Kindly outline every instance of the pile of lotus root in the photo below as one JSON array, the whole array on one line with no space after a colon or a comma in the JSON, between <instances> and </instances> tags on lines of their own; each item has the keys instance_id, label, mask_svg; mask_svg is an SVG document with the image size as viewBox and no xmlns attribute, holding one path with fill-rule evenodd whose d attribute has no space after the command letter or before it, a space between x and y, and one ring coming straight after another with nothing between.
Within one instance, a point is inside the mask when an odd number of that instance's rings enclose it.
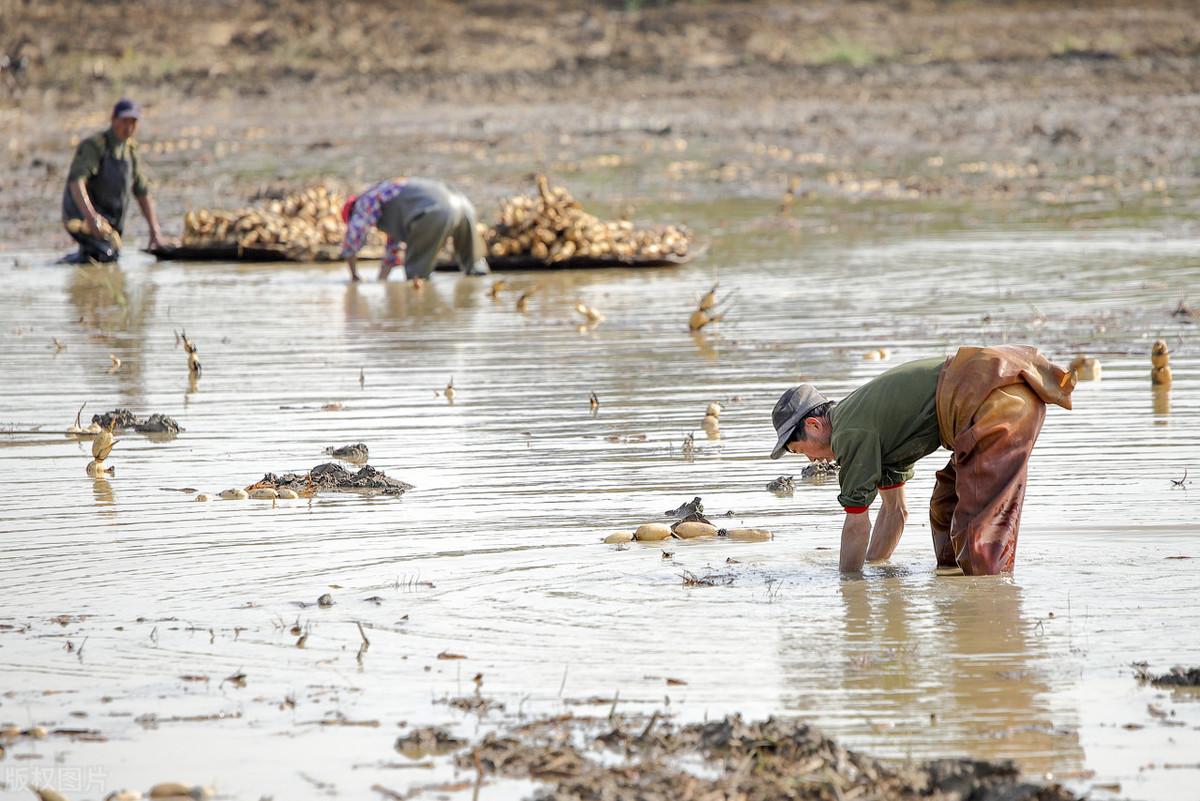
<instances>
[{"instance_id":1,"label":"pile of lotus root","mask_svg":"<svg viewBox=\"0 0 1200 801\"><path fill-rule=\"evenodd\" d=\"M346 228L339 215L346 196L324 186L314 186L294 194L270 200L262 207L233 210L197 209L186 212L181 244L186 247L199 247L219 245L235 245L241 248L275 249L284 252L289 258L299 260L331 260L337 258ZM368 258L381 255L386 239L382 232L372 229L362 255Z\"/></svg>"},{"instance_id":2,"label":"pile of lotus root","mask_svg":"<svg viewBox=\"0 0 1200 801\"><path fill-rule=\"evenodd\" d=\"M564 187L549 187L546 176L537 176L537 196L519 195L508 199L502 205L499 223L483 232L489 254L494 257L527 257L550 263L560 262L576 257L609 258L629 260L685 257L692 237L686 227L670 225L653 229L635 229L630 221L604 221L586 212Z\"/></svg>"},{"instance_id":3,"label":"pile of lotus root","mask_svg":"<svg viewBox=\"0 0 1200 801\"><path fill-rule=\"evenodd\" d=\"M490 257L529 258L550 264L578 257L616 259L628 261L687 257L691 234L684 226L669 225L650 229L635 229L630 221L604 221L586 212L563 187L550 188L545 176L537 176L537 196L515 195L502 203L499 223L492 227L481 226ZM270 200L262 207L235 210L197 209L186 212L181 243L184 247L233 246L280 251L293 260L337 260L346 228L339 215L346 196L324 186L314 186L292 195ZM373 229L360 256L366 258L380 258L387 239L381 231Z\"/></svg>"}]
</instances>

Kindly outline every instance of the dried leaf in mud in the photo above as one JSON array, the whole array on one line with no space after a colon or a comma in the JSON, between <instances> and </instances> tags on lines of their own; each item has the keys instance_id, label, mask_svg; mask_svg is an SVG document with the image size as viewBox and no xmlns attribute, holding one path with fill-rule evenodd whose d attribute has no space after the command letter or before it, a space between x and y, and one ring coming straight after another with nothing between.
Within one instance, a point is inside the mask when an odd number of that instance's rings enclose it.
<instances>
[{"instance_id":1,"label":"dried leaf in mud","mask_svg":"<svg viewBox=\"0 0 1200 801\"><path fill-rule=\"evenodd\" d=\"M222 680L221 684L229 683L236 687L241 688L246 687L247 674L240 670L239 670Z\"/></svg>"},{"instance_id":2,"label":"dried leaf in mud","mask_svg":"<svg viewBox=\"0 0 1200 801\"><path fill-rule=\"evenodd\" d=\"M784 798L824 801L871 799L878 801L914 801L931 798L983 801L1074 801L1076 797L1060 785L1026 783L1013 763L950 759L916 763L885 762L844 748L803 722L772 719L759 723L744 723L739 716L678 727L652 716L648 724L626 716L610 716L610 723L559 716L547 727L531 724L489 734L454 760L460 768L540 781L552 785L541 793L558 801L635 798L680 801L735 799L742 801L773 801ZM573 744L586 741L623 755L622 760L593 760ZM681 760L693 766L686 770L679 767Z\"/></svg>"},{"instance_id":3,"label":"dried leaf in mud","mask_svg":"<svg viewBox=\"0 0 1200 801\"><path fill-rule=\"evenodd\" d=\"M468 658L464 655L463 655L447 651L443 651L438 654L436 658L440 660L461 660Z\"/></svg>"}]
</instances>

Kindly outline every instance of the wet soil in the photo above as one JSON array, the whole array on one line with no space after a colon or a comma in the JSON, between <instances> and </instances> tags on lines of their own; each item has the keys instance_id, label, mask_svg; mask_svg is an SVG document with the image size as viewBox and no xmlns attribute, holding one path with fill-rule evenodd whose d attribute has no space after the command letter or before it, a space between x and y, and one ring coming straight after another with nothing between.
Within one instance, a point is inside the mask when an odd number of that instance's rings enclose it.
<instances>
[{"instance_id":1,"label":"wet soil","mask_svg":"<svg viewBox=\"0 0 1200 801\"><path fill-rule=\"evenodd\" d=\"M882 761L845 748L808 724L786 718L746 723L737 715L706 723L679 726L660 721L656 712L648 721L620 718L603 724L569 717L528 723L512 731L490 734L456 759L461 767L512 777L533 778L549 786L538 797L560 799L678 799L685 801L735 797L753 801L793 798L832 801L861 797L891 801L934 797L951 801L1070 801L1078 796L1059 785L1026 782L1012 763L961 759L902 764ZM596 759L596 751L607 752L614 758Z\"/></svg>"},{"instance_id":2,"label":"wet soil","mask_svg":"<svg viewBox=\"0 0 1200 801\"><path fill-rule=\"evenodd\" d=\"M368 461L369 457L369 450L365 443L360 442L342 446L330 446L325 449L325 453L339 459L355 463L364 463Z\"/></svg>"},{"instance_id":3,"label":"wet soil","mask_svg":"<svg viewBox=\"0 0 1200 801\"><path fill-rule=\"evenodd\" d=\"M813 204L883 204L909 226L946 218L1026 216L1013 202L1084 224L1098 213L1165 216L1190 225L1200 184L1191 133L1200 126L1200 39L1194 36L1194 3L1172 0L1136 4L868 2L673 4L628 11L623 5L533 0L499 5L486 0L408 3L402 14L366 1L328 7L295 0L240 3L218 17L173 3L121 0L86 9L90 36L78 37L79 3L0 0L6 28L0 39L10 64L0 75L0 118L9 141L1 159L0 244L64 248L70 243L58 227L58 200L74 142L102 127L115 96L130 93L147 105L138 136L166 232L178 234L182 213L191 206L241 206L248 198L325 179L355 188L386 170L440 175L463 188L489 220L496 201L522 187L526 173L548 171L586 201L639 210L668 198L675 204L721 196L768 199L780 212L779 225L809 230L830 225L807 214Z\"/></svg>"},{"instance_id":4,"label":"wet soil","mask_svg":"<svg viewBox=\"0 0 1200 801\"><path fill-rule=\"evenodd\" d=\"M277 489L286 488L301 492L315 491L348 492L397 496L414 487L410 484L387 476L384 472L366 464L355 473L338 464L330 462L317 465L306 473L265 474L261 480L250 487L254 488L267 487Z\"/></svg>"},{"instance_id":5,"label":"wet soil","mask_svg":"<svg viewBox=\"0 0 1200 801\"><path fill-rule=\"evenodd\" d=\"M1186 668L1182 666L1173 667L1170 671L1164 674L1155 674L1150 672L1147 665L1138 664L1136 676L1140 681L1147 682L1158 687L1181 687L1200 688L1200 667Z\"/></svg>"},{"instance_id":6,"label":"wet soil","mask_svg":"<svg viewBox=\"0 0 1200 801\"><path fill-rule=\"evenodd\" d=\"M806 480L811 479L820 479L836 477L839 470L839 465L834 461L826 461L823 460L814 462L803 467L800 473L801 478Z\"/></svg>"},{"instance_id":7,"label":"wet soil","mask_svg":"<svg viewBox=\"0 0 1200 801\"><path fill-rule=\"evenodd\" d=\"M103 428L111 428L115 430L131 429L140 433L169 434L178 434L184 430L172 417L157 413L146 416L138 416L127 409L119 408L114 410L100 414L93 415L92 422L98 424Z\"/></svg>"}]
</instances>

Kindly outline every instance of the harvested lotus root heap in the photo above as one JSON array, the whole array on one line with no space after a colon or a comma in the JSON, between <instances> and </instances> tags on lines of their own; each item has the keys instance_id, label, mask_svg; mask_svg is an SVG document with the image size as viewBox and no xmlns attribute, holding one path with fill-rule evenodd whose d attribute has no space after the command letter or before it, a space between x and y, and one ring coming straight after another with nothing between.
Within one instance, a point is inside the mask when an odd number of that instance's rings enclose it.
<instances>
[{"instance_id":1,"label":"harvested lotus root heap","mask_svg":"<svg viewBox=\"0 0 1200 801\"><path fill-rule=\"evenodd\" d=\"M669 225L652 229L635 229L630 221L604 221L584 210L564 187L550 187L545 176L537 176L537 196L517 195L503 202L499 222L482 232L492 257L528 257L551 263L578 257L628 259L655 259L687 256L692 234L683 226Z\"/></svg>"},{"instance_id":2,"label":"harvested lotus root heap","mask_svg":"<svg viewBox=\"0 0 1200 801\"><path fill-rule=\"evenodd\" d=\"M340 215L346 196L319 184L294 194L270 199L260 208L245 207L237 210L195 209L185 213L182 243L185 247L233 245L243 248L276 249L297 260L337 260L346 229ZM376 258L380 256L386 243L386 235L373 228L368 235L367 245L359 254L365 258Z\"/></svg>"}]
</instances>

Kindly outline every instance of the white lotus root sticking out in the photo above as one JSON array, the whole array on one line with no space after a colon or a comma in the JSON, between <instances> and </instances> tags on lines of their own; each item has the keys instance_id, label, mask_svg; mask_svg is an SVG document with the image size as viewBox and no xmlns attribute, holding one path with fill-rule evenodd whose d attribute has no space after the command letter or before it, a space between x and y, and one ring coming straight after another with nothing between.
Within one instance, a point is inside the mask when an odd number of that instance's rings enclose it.
<instances>
[{"instance_id":1,"label":"white lotus root sticking out","mask_svg":"<svg viewBox=\"0 0 1200 801\"><path fill-rule=\"evenodd\" d=\"M590 323L597 323L604 320L604 315L594 308L587 305L581 301L577 301L574 307L575 311L584 317Z\"/></svg>"},{"instance_id":2,"label":"white lotus root sticking out","mask_svg":"<svg viewBox=\"0 0 1200 801\"><path fill-rule=\"evenodd\" d=\"M99 477L107 473L112 475L116 470L112 467L105 468L103 463L110 454L117 441L113 436L111 428L107 429L100 429L93 438L91 446L92 459L86 467L86 474L92 477Z\"/></svg>"},{"instance_id":3,"label":"white lotus root sticking out","mask_svg":"<svg viewBox=\"0 0 1200 801\"><path fill-rule=\"evenodd\" d=\"M695 521L689 521L677 524L674 528L674 535L680 539L691 539L713 537L717 535L718 531L717 527L706 523Z\"/></svg>"},{"instance_id":4,"label":"white lotus root sticking out","mask_svg":"<svg viewBox=\"0 0 1200 801\"><path fill-rule=\"evenodd\" d=\"M717 533L721 536L726 537L731 540L742 541L765 541L770 540L774 537L770 532L764 529L754 528L736 528L734 529L722 529Z\"/></svg>"},{"instance_id":5,"label":"white lotus root sticking out","mask_svg":"<svg viewBox=\"0 0 1200 801\"><path fill-rule=\"evenodd\" d=\"M1083 355L1079 355L1070 363L1070 369L1079 381L1097 381L1101 380L1101 366L1099 360L1093 357L1088 357Z\"/></svg>"},{"instance_id":6,"label":"white lotus root sticking out","mask_svg":"<svg viewBox=\"0 0 1200 801\"><path fill-rule=\"evenodd\" d=\"M691 313L688 323L689 331L696 332L711 324L719 323L725 316L725 311L718 311L717 289L719 284L714 284L711 289L702 296L695 310Z\"/></svg>"},{"instance_id":7,"label":"white lotus root sticking out","mask_svg":"<svg viewBox=\"0 0 1200 801\"><path fill-rule=\"evenodd\" d=\"M634 539L641 541L659 541L671 538L672 532L668 525L659 523L647 523L638 527L634 533Z\"/></svg>"}]
</instances>

